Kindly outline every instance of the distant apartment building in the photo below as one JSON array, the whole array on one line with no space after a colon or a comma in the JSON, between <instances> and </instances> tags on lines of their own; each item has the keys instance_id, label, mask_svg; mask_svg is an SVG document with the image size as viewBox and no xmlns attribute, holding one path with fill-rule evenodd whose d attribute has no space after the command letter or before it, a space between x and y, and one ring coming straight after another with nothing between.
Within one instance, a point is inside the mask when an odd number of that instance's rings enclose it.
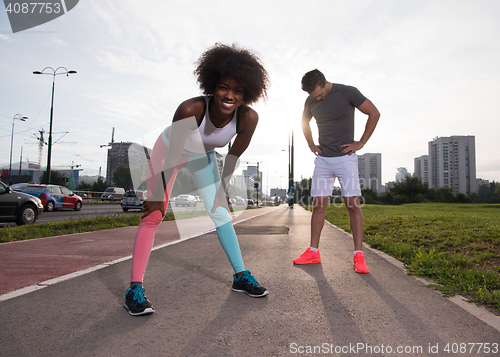
<instances>
[{"instance_id":1,"label":"distant apartment building","mask_svg":"<svg viewBox=\"0 0 500 357\"><path fill-rule=\"evenodd\" d=\"M260 183L259 186L259 193L261 196L262 192L263 175L262 171L258 171L258 166L247 166L247 170L242 170L243 176L248 177L252 177L255 184L256 183ZM255 192L255 189L253 185L252 186L251 190Z\"/></svg>"},{"instance_id":2,"label":"distant apartment building","mask_svg":"<svg viewBox=\"0 0 500 357\"><path fill-rule=\"evenodd\" d=\"M461 193L468 195L472 193L476 193L476 171L475 148L475 136L452 136L450 137L437 137L432 141L428 143L429 157L429 187L435 189L443 187L448 187L452 188L454 194Z\"/></svg>"},{"instance_id":3,"label":"distant apartment building","mask_svg":"<svg viewBox=\"0 0 500 357\"><path fill-rule=\"evenodd\" d=\"M252 176L244 175L234 175L234 186L239 189L245 191L251 191L253 192L255 190L254 185L254 179Z\"/></svg>"},{"instance_id":4,"label":"distant apartment building","mask_svg":"<svg viewBox=\"0 0 500 357\"><path fill-rule=\"evenodd\" d=\"M382 184L382 173L381 153L367 153L362 155L358 155L358 171L361 187L365 187L370 188L379 193L383 193L385 190Z\"/></svg>"},{"instance_id":5,"label":"distant apartment building","mask_svg":"<svg viewBox=\"0 0 500 357\"><path fill-rule=\"evenodd\" d=\"M423 183L429 183L429 179L428 160L429 156L427 155L423 155L414 159L414 175L420 179Z\"/></svg>"},{"instance_id":6,"label":"distant apartment building","mask_svg":"<svg viewBox=\"0 0 500 357\"><path fill-rule=\"evenodd\" d=\"M389 181L391 182L387 182L385 185L385 192L389 192L392 187L394 187L395 181Z\"/></svg>"},{"instance_id":7,"label":"distant apartment building","mask_svg":"<svg viewBox=\"0 0 500 357\"><path fill-rule=\"evenodd\" d=\"M480 178L476 178L476 193L479 193L479 190L481 186L485 185L489 187L490 182L488 181L490 180L485 180Z\"/></svg>"},{"instance_id":8,"label":"distant apartment building","mask_svg":"<svg viewBox=\"0 0 500 357\"><path fill-rule=\"evenodd\" d=\"M410 175L406 168L404 167L400 167L398 168L397 169L398 173L396 173L395 177L395 181L398 182L399 182L403 181L406 176Z\"/></svg>"},{"instance_id":9,"label":"distant apartment building","mask_svg":"<svg viewBox=\"0 0 500 357\"><path fill-rule=\"evenodd\" d=\"M114 142L110 143L111 147L108 151L107 162L106 178L106 182L109 186L113 184L113 174L118 167L118 166L122 164L128 167L129 165L129 158L128 154L129 148L132 144L131 142Z\"/></svg>"}]
</instances>

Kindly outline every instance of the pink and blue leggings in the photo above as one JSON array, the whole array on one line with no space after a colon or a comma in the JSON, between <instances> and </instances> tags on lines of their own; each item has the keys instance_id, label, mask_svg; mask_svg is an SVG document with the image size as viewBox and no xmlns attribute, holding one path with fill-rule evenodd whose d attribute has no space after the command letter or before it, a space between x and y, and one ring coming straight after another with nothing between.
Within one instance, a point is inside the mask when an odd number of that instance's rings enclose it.
<instances>
[{"instance_id":1,"label":"pink and blue leggings","mask_svg":"<svg viewBox=\"0 0 500 357\"><path fill-rule=\"evenodd\" d=\"M220 185L220 179L215 153L215 151L200 154L190 153L184 153L179 162L170 180L167 184L165 206L166 208L178 170L185 168L189 170L196 185L200 196L210 217L215 225L219 241L228 258L235 273L241 272L245 270L237 238L227 210L222 207L218 207L213 214L211 212L217 190ZM132 259L131 282L143 282L146 269L153 245L156 231L164 217L158 209L141 220L135 239ZM168 148L160 135L154 146L149 163L148 195L152 194L157 186L157 182L164 160L167 156Z\"/></svg>"}]
</instances>

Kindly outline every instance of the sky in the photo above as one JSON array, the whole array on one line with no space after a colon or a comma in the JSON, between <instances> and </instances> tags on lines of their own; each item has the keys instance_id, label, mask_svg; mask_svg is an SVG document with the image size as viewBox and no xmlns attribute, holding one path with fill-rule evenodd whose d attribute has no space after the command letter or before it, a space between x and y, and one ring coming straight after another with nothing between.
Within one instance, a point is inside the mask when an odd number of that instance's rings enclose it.
<instances>
[{"instance_id":1,"label":"sky","mask_svg":"<svg viewBox=\"0 0 500 357\"><path fill-rule=\"evenodd\" d=\"M56 76L54 106L52 164L54 170L80 164L81 175L105 175L107 151L113 129L115 141L150 143L171 121L176 108L182 101L201 94L193 74L195 62L202 53L217 42L229 45L235 44L258 54L268 72L271 82L267 100L252 105L259 115L259 123L250 146L240 159L242 167L259 161L264 187L287 187L289 137L293 130L295 153L295 180L312 177L315 155L310 151L302 134L300 123L306 93L301 90L300 82L304 73L319 68L329 81L355 86L380 109L381 117L373 136L359 153L382 153L382 183L394 181L398 167L406 167L409 172L414 172L413 158L428 154L428 142L437 136L474 135L476 145L476 177L500 182L500 159L499 150L500 114L494 111L496 98L500 97L500 2L493 0L468 1L464 0L355 0L351 1L327 0L276 0L239 2L188 0L177 1L81 0L75 8L59 18L28 30L12 33L6 11L0 8L0 166L9 166L12 121L14 126L13 162L18 163L22 151L23 161L39 163L38 135L43 128L48 136L51 100L52 75L32 75L46 67L73 69L77 74ZM357 110L355 122L355 141L362 136L367 117ZM42 167L47 163L47 146L42 149ZM13 120L17 113L27 117L28 121ZM317 138L314 120L310 123Z\"/></svg>"}]
</instances>

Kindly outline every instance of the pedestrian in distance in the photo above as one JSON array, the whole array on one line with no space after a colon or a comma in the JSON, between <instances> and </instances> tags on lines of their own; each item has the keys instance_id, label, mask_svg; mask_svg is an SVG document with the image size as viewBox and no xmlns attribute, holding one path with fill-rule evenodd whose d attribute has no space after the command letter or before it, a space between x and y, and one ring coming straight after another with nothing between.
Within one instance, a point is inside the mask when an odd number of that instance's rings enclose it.
<instances>
[{"instance_id":1,"label":"pedestrian in distance","mask_svg":"<svg viewBox=\"0 0 500 357\"><path fill-rule=\"evenodd\" d=\"M249 145L258 122L258 113L248 106L262 98L266 99L269 82L268 75L259 58L250 51L234 46L228 46L218 43L203 53L196 63L195 76L204 95L186 100L179 105L174 115L172 124L166 128L158 138L152 150L148 172L148 190L150 194L144 204L141 221L137 231L133 250L130 286L126 293L126 308L131 315L141 315L154 313L154 307L144 294L143 280L153 244L155 233L165 214L169 198L178 170L186 168L191 174L208 213L215 225L219 241L234 271L232 290L245 293L252 297L262 297L268 294L268 290L261 286L249 271L245 269L238 241L228 211L228 198L225 194L239 158ZM234 141L225 159L221 178L219 173L214 149L226 146L234 137Z\"/></svg>"},{"instance_id":2,"label":"pedestrian in distance","mask_svg":"<svg viewBox=\"0 0 500 357\"><path fill-rule=\"evenodd\" d=\"M298 258L294 260L294 264L309 264L321 262L319 247L320 237L324 224L326 208L333 190L335 178L339 180L343 199L348 212L350 225L354 246L353 267L357 273L368 273L369 269L366 264L362 249L364 230L364 219L359 200L361 193L358 172L358 161L356 152L362 149L373 133L380 117L380 113L373 103L368 99L355 87L329 82L319 70L315 69L305 74L302 79L302 89L309 94L305 104L301 123L304 135L311 151L316 155L311 192L313 199L313 211L311 221L311 228L310 247ZM359 141L354 141L354 116L356 108L368 116L364 132ZM319 144L315 144L310 125L313 116L318 126Z\"/></svg>"}]
</instances>

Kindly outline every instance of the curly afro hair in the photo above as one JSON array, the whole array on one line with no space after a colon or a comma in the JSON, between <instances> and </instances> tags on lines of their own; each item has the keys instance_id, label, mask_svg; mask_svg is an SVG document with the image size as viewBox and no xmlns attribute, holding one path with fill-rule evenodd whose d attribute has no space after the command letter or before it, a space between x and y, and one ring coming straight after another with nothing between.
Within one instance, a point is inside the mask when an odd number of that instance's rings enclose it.
<instances>
[{"instance_id":1,"label":"curly afro hair","mask_svg":"<svg viewBox=\"0 0 500 357\"><path fill-rule=\"evenodd\" d=\"M234 45L230 47L219 43L217 43L202 54L196 63L197 67L194 71L201 89L205 95L214 95L216 85L221 77L228 76L234 78L244 86L244 94L243 103L248 105L257 102L261 97L266 100L269 81L268 74L260 60L256 55L251 53L247 50L239 48Z\"/></svg>"}]
</instances>

